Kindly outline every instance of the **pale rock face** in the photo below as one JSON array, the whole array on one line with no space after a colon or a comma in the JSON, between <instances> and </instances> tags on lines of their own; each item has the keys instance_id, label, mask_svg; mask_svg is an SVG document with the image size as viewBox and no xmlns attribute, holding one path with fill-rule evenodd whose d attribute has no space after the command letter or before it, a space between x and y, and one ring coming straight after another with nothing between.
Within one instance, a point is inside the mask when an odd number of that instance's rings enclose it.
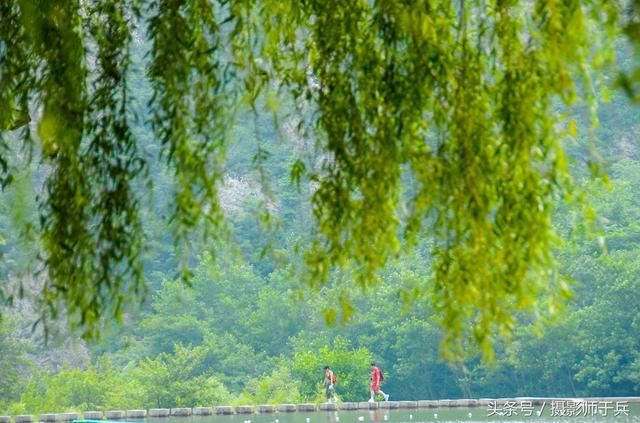
<instances>
[{"instance_id":1,"label":"pale rock face","mask_svg":"<svg viewBox=\"0 0 640 423\"><path fill-rule=\"evenodd\" d=\"M56 372L65 367L86 369L90 360L89 351L85 342L78 337L69 334L66 317L62 312L57 320L48 322L49 336L47 346L35 349L27 355L42 369L46 369ZM28 275L19 277L15 276L10 276L5 289L5 293L16 295L13 307L3 312L10 318L18 316L20 323L15 329L11 336L19 340L26 341L34 345L43 346L45 336L42 325L38 325L34 331L33 323L37 321L40 315L35 300L41 292L45 283L44 276L38 276ZM22 287L24 296L20 298L17 294L19 287Z\"/></svg>"},{"instance_id":2,"label":"pale rock face","mask_svg":"<svg viewBox=\"0 0 640 423\"><path fill-rule=\"evenodd\" d=\"M300 126L304 124L302 122L298 117L293 117L284 122L281 127L281 133L286 143L293 146L297 154L308 154L312 152L314 144L311 138L301 134Z\"/></svg>"},{"instance_id":3,"label":"pale rock face","mask_svg":"<svg viewBox=\"0 0 640 423\"><path fill-rule=\"evenodd\" d=\"M640 136L636 135L640 132L640 124L632 127L630 131L626 132L623 136L619 138L615 144L619 154L625 158L630 158L636 160L640 160Z\"/></svg>"},{"instance_id":4,"label":"pale rock face","mask_svg":"<svg viewBox=\"0 0 640 423\"><path fill-rule=\"evenodd\" d=\"M263 202L268 212L272 214L276 214L279 208L275 200L267 197L264 193L258 181L253 180L248 176L239 176L225 175L222 183L218 188L218 193L220 202L223 212L227 215L237 214L246 210L249 202Z\"/></svg>"},{"instance_id":5,"label":"pale rock face","mask_svg":"<svg viewBox=\"0 0 640 423\"><path fill-rule=\"evenodd\" d=\"M251 184L248 179L242 176L235 177L230 175L225 175L223 182L219 188L219 195L221 207L226 214L233 214L243 211L247 200L253 198L258 198L260 194L259 189Z\"/></svg>"}]
</instances>

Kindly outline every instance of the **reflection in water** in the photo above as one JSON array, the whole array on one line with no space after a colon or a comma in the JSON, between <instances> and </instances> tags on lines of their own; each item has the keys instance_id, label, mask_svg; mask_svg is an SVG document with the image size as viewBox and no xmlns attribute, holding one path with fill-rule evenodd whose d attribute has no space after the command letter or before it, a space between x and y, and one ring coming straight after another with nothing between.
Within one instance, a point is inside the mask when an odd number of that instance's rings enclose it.
<instances>
[{"instance_id":1,"label":"reflection in water","mask_svg":"<svg viewBox=\"0 0 640 423\"><path fill-rule=\"evenodd\" d=\"M337 423L339 422L339 418L337 410L332 412L327 412L326 415L326 422L329 423Z\"/></svg>"}]
</instances>

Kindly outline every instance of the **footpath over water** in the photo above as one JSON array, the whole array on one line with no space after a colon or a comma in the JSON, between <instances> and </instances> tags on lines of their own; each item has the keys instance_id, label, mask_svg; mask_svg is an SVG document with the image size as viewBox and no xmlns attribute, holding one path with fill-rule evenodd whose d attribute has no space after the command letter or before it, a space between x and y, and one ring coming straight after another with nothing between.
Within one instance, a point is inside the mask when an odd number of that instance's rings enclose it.
<instances>
[{"instance_id":1,"label":"footpath over water","mask_svg":"<svg viewBox=\"0 0 640 423\"><path fill-rule=\"evenodd\" d=\"M252 405L182 408L164 408L132 410L121 410L70 412L66 413L31 415L0 416L0 423L67 422L80 419L95 420L113 420L155 418L174 416L198 416L266 413L278 413L353 410L390 409L444 408L461 407L491 407L534 406L559 404L583 407L610 408L633 404L640 404L640 397L600 397L578 398L540 397L519 397L515 398L432 400L408 401L364 402L314 403L267 405Z\"/></svg>"}]
</instances>

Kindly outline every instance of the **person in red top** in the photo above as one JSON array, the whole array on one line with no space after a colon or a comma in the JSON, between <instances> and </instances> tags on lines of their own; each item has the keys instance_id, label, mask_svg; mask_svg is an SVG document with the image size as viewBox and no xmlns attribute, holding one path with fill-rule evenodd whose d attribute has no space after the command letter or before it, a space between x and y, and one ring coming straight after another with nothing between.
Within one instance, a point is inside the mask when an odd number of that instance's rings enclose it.
<instances>
[{"instance_id":1,"label":"person in red top","mask_svg":"<svg viewBox=\"0 0 640 423\"><path fill-rule=\"evenodd\" d=\"M333 373L329 366L325 366L324 371L325 369L324 379L323 384L325 388L327 403L331 402L334 398L334 382L335 378Z\"/></svg>"},{"instance_id":2,"label":"person in red top","mask_svg":"<svg viewBox=\"0 0 640 423\"><path fill-rule=\"evenodd\" d=\"M370 388L371 396L369 402L374 402L374 397L375 393L379 393L383 396L385 401L388 401L389 395L384 393L380 388L381 378L381 373L380 369L376 366L375 362L371 362L371 381Z\"/></svg>"}]
</instances>

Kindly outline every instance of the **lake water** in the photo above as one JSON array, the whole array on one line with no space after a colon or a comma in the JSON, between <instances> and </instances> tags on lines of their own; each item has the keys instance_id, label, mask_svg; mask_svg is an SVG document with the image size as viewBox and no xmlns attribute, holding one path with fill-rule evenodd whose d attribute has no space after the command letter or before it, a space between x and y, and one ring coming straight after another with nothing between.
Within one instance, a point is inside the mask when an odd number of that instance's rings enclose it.
<instances>
[{"instance_id":1,"label":"lake water","mask_svg":"<svg viewBox=\"0 0 640 423\"><path fill-rule=\"evenodd\" d=\"M501 410L502 416L496 414L496 410L485 407L465 408L438 408L403 410L375 410L300 412L288 413L223 415L182 417L172 417L151 419L147 417L146 422L153 423L416 423L439 422L511 422L548 423L555 422L576 423L581 422L640 423L640 404L631 404L618 410L617 417L614 409L604 410L607 415L603 415L603 410L596 416L581 410L579 415L570 417L551 415L551 407L534 406L532 410Z\"/></svg>"}]
</instances>

